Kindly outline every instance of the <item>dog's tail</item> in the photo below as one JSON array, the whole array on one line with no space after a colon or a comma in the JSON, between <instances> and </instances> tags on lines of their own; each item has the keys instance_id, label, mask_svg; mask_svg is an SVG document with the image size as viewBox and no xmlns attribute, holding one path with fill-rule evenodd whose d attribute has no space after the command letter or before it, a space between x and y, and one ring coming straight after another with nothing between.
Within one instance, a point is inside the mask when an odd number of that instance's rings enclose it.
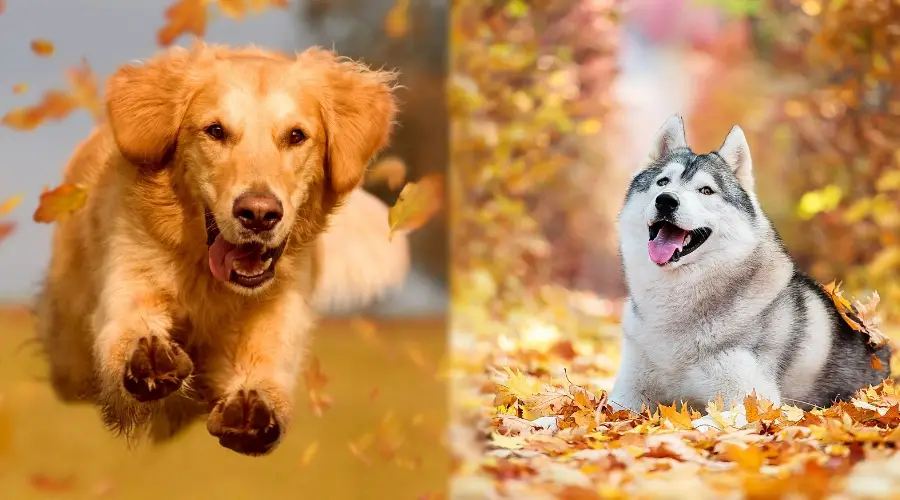
<instances>
[{"instance_id":1,"label":"dog's tail","mask_svg":"<svg viewBox=\"0 0 900 500\"><path fill-rule=\"evenodd\" d=\"M364 306L383 296L389 290L400 287L406 279L410 265L409 243L405 234L396 234L389 240L388 208L381 200L360 188L350 194L341 207L332 217L328 229L317 239L317 273L313 305L321 312L342 312Z\"/></svg>"}]
</instances>

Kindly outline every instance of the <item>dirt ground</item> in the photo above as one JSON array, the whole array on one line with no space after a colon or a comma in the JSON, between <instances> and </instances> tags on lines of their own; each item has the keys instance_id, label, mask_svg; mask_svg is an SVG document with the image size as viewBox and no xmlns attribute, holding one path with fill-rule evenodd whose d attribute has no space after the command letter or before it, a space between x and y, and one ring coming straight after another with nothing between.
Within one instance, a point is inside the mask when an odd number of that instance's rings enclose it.
<instances>
[{"instance_id":1,"label":"dirt ground","mask_svg":"<svg viewBox=\"0 0 900 500\"><path fill-rule=\"evenodd\" d=\"M93 407L65 405L56 400L45 380L46 364L36 345L27 341L34 336L31 318L19 308L0 308L0 498L23 500L35 498L186 499L426 499L444 491L449 472L449 456L441 444L446 412L446 393L437 371L446 346L444 319L394 320L377 324L377 335L368 337L346 320L327 320L316 332L313 350L329 380L324 390L335 401L320 419L310 411L305 384L298 386L298 413L286 440L270 457L249 458L220 447L201 422L170 444L156 447L146 443L131 446L106 431ZM379 423L390 413L398 431L389 441L400 444L399 461L386 459L377 449ZM366 447L361 440L367 434L375 437L374 444ZM362 459L351 451L351 443L363 450Z\"/></svg>"}]
</instances>

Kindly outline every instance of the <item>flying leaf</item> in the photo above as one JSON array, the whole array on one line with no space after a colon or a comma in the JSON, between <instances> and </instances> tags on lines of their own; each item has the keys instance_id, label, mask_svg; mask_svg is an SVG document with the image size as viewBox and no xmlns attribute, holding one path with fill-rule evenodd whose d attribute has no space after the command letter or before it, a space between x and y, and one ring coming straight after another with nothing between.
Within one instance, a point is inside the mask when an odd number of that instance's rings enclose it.
<instances>
[{"instance_id":1,"label":"flying leaf","mask_svg":"<svg viewBox=\"0 0 900 500\"><path fill-rule=\"evenodd\" d=\"M247 7L246 0L218 0L219 7L223 14L233 19L240 20L246 16L247 12Z\"/></svg>"},{"instance_id":2,"label":"flying leaf","mask_svg":"<svg viewBox=\"0 0 900 500\"><path fill-rule=\"evenodd\" d=\"M390 236L399 230L412 231L421 227L436 214L443 204L444 186L444 179L442 174L432 174L421 178L417 183L407 183L400 192L397 202L389 211Z\"/></svg>"},{"instance_id":3,"label":"flying leaf","mask_svg":"<svg viewBox=\"0 0 900 500\"><path fill-rule=\"evenodd\" d=\"M31 487L36 490L47 493L62 493L70 491L75 488L75 478L71 475L63 477L55 477L45 474L39 474L31 475L30 480Z\"/></svg>"},{"instance_id":4,"label":"flying leaf","mask_svg":"<svg viewBox=\"0 0 900 500\"><path fill-rule=\"evenodd\" d=\"M328 379L321 370L320 362L317 357L312 357L304 373L304 377L307 388L307 392L311 407L316 415L320 417L332 404L331 398L322 391L327 383Z\"/></svg>"},{"instance_id":5,"label":"flying leaf","mask_svg":"<svg viewBox=\"0 0 900 500\"><path fill-rule=\"evenodd\" d=\"M884 346L889 340L880 330L875 312L875 308L880 300L879 294L875 291L869 301L865 304L857 301L855 306L845 297L840 289L840 284L833 281L826 285L822 285L823 290L828 294L844 321L854 330L866 335L870 344L877 348Z\"/></svg>"},{"instance_id":6,"label":"flying leaf","mask_svg":"<svg viewBox=\"0 0 900 500\"><path fill-rule=\"evenodd\" d=\"M23 195L15 195L0 203L0 216L3 216L9 213L19 205L23 198Z\"/></svg>"},{"instance_id":7,"label":"flying leaf","mask_svg":"<svg viewBox=\"0 0 900 500\"><path fill-rule=\"evenodd\" d=\"M40 223L51 223L57 221L63 220L76 211L83 207L87 199L87 191L83 186L68 184L64 184L52 190L45 188L44 192L40 195L39 204L33 216L34 221Z\"/></svg>"},{"instance_id":8,"label":"flying leaf","mask_svg":"<svg viewBox=\"0 0 900 500\"><path fill-rule=\"evenodd\" d=\"M387 36L393 39L403 38L407 33L409 28L409 0L396 0L395 5L390 9L385 18L384 23L384 29Z\"/></svg>"},{"instance_id":9,"label":"flying leaf","mask_svg":"<svg viewBox=\"0 0 900 500\"><path fill-rule=\"evenodd\" d=\"M68 92L59 90L52 90L45 92L38 104L33 106L16 108L7 113L0 122L9 127L24 131L32 130L46 121L58 121L63 119L80 107L90 110L96 120L100 119L102 115L102 109L96 77L85 59L82 59L82 66L67 70L67 78L70 89Z\"/></svg>"},{"instance_id":10,"label":"flying leaf","mask_svg":"<svg viewBox=\"0 0 900 500\"><path fill-rule=\"evenodd\" d=\"M289 6L288 0L250 0L250 6L253 11L258 12L262 11L270 7L281 8L283 9Z\"/></svg>"},{"instance_id":11,"label":"flying leaf","mask_svg":"<svg viewBox=\"0 0 900 500\"><path fill-rule=\"evenodd\" d=\"M31 41L31 49L33 53L40 57L49 57L53 55L55 50L53 43L45 39L36 39Z\"/></svg>"},{"instance_id":12,"label":"flying leaf","mask_svg":"<svg viewBox=\"0 0 900 500\"><path fill-rule=\"evenodd\" d=\"M380 160L368 173L367 178L367 182L376 183L384 182L391 191L395 191L402 186L406 176L406 165L400 158L392 156Z\"/></svg>"},{"instance_id":13,"label":"flying leaf","mask_svg":"<svg viewBox=\"0 0 900 500\"><path fill-rule=\"evenodd\" d=\"M12 90L13 94L22 94L28 91L29 87L30 86L26 83L20 83L13 85Z\"/></svg>"},{"instance_id":14,"label":"flying leaf","mask_svg":"<svg viewBox=\"0 0 900 500\"><path fill-rule=\"evenodd\" d=\"M183 34L190 33L198 37L204 37L207 23L207 13L206 0L178 0L167 8L164 14L167 21L165 25L157 31L157 43L162 46L169 46Z\"/></svg>"},{"instance_id":15,"label":"flying leaf","mask_svg":"<svg viewBox=\"0 0 900 500\"><path fill-rule=\"evenodd\" d=\"M0 14L3 14L5 11L5 0L0 0Z\"/></svg>"},{"instance_id":16,"label":"flying leaf","mask_svg":"<svg viewBox=\"0 0 900 500\"><path fill-rule=\"evenodd\" d=\"M10 222L2 221L0 224L0 242L1 242L10 235L14 232L16 226L14 222Z\"/></svg>"},{"instance_id":17,"label":"flying leaf","mask_svg":"<svg viewBox=\"0 0 900 500\"><path fill-rule=\"evenodd\" d=\"M66 74L68 84L69 84L71 97L76 101L79 106L89 111L97 122L102 121L103 111L96 74L92 70L87 61L86 58L82 58L82 64L78 67L70 68Z\"/></svg>"},{"instance_id":18,"label":"flying leaf","mask_svg":"<svg viewBox=\"0 0 900 500\"><path fill-rule=\"evenodd\" d=\"M303 453L301 457L301 465L304 466L308 465L316 454L318 449L318 441L314 441L307 446Z\"/></svg>"}]
</instances>

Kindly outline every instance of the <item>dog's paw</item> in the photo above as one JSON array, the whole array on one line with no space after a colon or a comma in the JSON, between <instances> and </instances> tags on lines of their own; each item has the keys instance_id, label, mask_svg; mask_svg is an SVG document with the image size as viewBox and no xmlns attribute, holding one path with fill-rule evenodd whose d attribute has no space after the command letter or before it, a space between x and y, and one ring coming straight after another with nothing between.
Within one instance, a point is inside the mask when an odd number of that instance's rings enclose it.
<instances>
[{"instance_id":1,"label":"dog's paw","mask_svg":"<svg viewBox=\"0 0 900 500\"><path fill-rule=\"evenodd\" d=\"M176 344L170 340L155 335L140 338L126 367L123 383L126 390L136 399L141 402L157 400L165 397L180 388L183 382L193 371L193 363L187 354Z\"/></svg>"},{"instance_id":2,"label":"dog's paw","mask_svg":"<svg viewBox=\"0 0 900 500\"><path fill-rule=\"evenodd\" d=\"M260 395L256 390L241 390L218 401L209 415L207 427L210 434L219 438L219 442L222 446L242 454L255 456L267 454L273 450L281 435L281 427L272 408Z\"/></svg>"}]
</instances>

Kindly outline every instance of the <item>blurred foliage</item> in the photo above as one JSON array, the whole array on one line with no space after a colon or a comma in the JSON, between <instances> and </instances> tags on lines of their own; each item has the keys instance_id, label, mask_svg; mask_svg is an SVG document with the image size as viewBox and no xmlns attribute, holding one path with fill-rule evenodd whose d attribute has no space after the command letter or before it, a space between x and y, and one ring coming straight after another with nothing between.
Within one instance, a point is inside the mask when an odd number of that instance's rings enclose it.
<instances>
[{"instance_id":1,"label":"blurred foliage","mask_svg":"<svg viewBox=\"0 0 900 500\"><path fill-rule=\"evenodd\" d=\"M588 208L590 185L603 177L604 165L584 160L585 143L596 142L611 107L610 88L615 76L618 39L616 2L612 0L459 0L451 3L449 106L451 134L450 203L452 263L451 268L455 320L483 315L513 324L517 312L553 309L548 304L567 302L561 287L571 286L573 257L583 250L583 239L597 236L575 228L579 214Z\"/></svg>"},{"instance_id":2,"label":"blurred foliage","mask_svg":"<svg viewBox=\"0 0 900 500\"><path fill-rule=\"evenodd\" d=\"M777 101L772 126L782 128L790 159L788 185L790 199L799 201L792 216L779 221L791 250L809 264L809 270L819 281L843 280L847 289L863 293L877 290L883 297L882 313L893 319L900 318L900 87L900 3L892 0L806 0L799 2L768 0L766 8L760 11L758 25L772 24L771 61L780 78L803 82Z\"/></svg>"}]
</instances>

